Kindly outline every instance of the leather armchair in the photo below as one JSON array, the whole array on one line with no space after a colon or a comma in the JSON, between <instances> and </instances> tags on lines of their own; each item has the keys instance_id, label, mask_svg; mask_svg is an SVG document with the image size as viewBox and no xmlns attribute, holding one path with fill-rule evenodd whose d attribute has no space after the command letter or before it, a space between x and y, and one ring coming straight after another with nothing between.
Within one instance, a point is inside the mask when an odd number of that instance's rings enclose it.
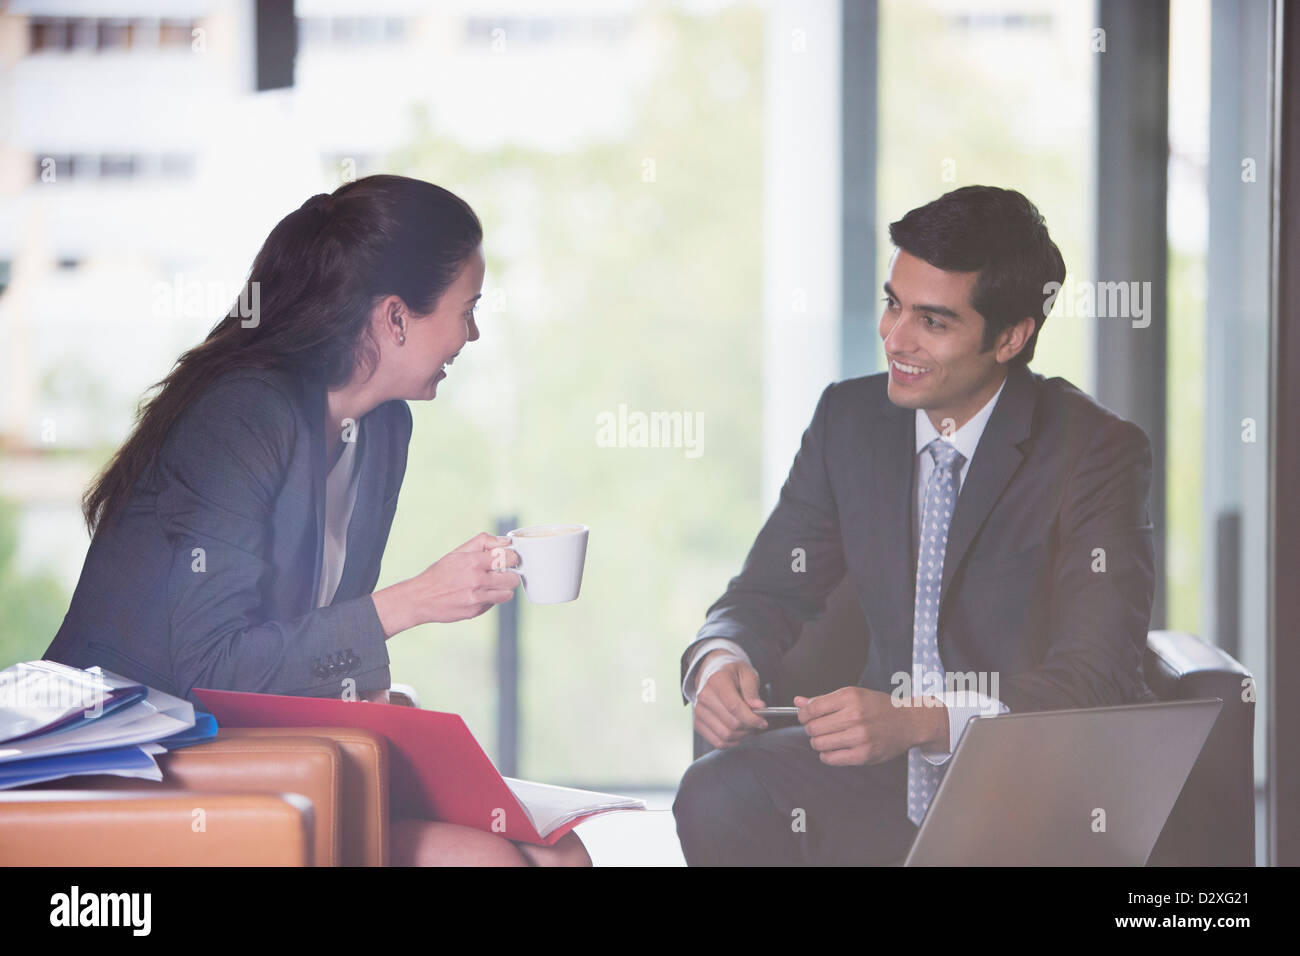
<instances>
[{"instance_id":1,"label":"leather armchair","mask_svg":"<svg viewBox=\"0 0 1300 956\"><path fill-rule=\"evenodd\" d=\"M1162 700L1219 697L1225 703L1148 860L1148 866L1255 866L1255 799L1253 749L1255 698L1253 678L1249 671L1227 653L1191 634L1171 631L1151 631L1148 638L1144 661L1144 678L1155 695Z\"/></svg>"},{"instance_id":2,"label":"leather armchair","mask_svg":"<svg viewBox=\"0 0 1300 956\"><path fill-rule=\"evenodd\" d=\"M1148 860L1148 866L1252 866L1255 862L1254 838L1255 820L1253 753L1254 701L1253 680L1248 670L1222 650L1187 632L1155 631L1149 632L1143 665L1145 681L1159 700L1219 697L1225 703ZM847 579L829 595L824 615L806 624L797 642L783 658L778 674L773 678L768 704L790 704L795 694L813 696L831 691L856 680L866 663L866 622L852 587ZM711 749L699 734L695 734L695 757Z\"/></svg>"}]
</instances>

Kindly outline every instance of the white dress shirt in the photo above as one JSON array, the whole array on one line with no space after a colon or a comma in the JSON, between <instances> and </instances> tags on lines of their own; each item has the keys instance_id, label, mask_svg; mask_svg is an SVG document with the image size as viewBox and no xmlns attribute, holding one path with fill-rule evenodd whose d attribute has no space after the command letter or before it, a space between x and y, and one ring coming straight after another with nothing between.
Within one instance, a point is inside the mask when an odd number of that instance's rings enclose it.
<instances>
[{"instance_id":1,"label":"white dress shirt","mask_svg":"<svg viewBox=\"0 0 1300 956\"><path fill-rule=\"evenodd\" d=\"M340 581L345 560L347 531L356 500L358 468L356 469L357 441L344 441L340 457L328 474L326 481L325 527L320 581L318 586L317 607L323 607L331 603Z\"/></svg>"},{"instance_id":2,"label":"white dress shirt","mask_svg":"<svg viewBox=\"0 0 1300 956\"><path fill-rule=\"evenodd\" d=\"M1000 701L968 689L962 692L946 692L938 696L944 701L949 721L949 745L947 749L921 747L922 756L932 764L943 764L950 758L969 720L976 716L1006 714L1010 709ZM693 656L683 684L683 694L694 704L696 686L703 686L718 669L738 659L750 664L746 651L734 642L723 638L714 638L701 643ZM915 412L915 453L919 457L916 487L917 507L913 524L913 541L919 536L919 523L924 511L924 499L927 482L935 467L932 457L923 450L939 433L924 410L918 408ZM1005 379L995 395L967 422L950 434L949 439L963 456L964 461L956 477L959 494L980 439L1005 385ZM694 681L693 676L702 658L710 652L719 649L729 650L730 654L718 655Z\"/></svg>"}]
</instances>

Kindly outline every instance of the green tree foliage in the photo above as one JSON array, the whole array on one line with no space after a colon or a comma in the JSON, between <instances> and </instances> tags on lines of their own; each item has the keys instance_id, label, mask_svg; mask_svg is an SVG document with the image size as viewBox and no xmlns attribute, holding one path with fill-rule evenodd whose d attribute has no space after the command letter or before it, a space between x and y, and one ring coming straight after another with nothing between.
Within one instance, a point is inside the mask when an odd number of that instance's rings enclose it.
<instances>
[{"instance_id":1,"label":"green tree foliage","mask_svg":"<svg viewBox=\"0 0 1300 956\"><path fill-rule=\"evenodd\" d=\"M390 170L442 184L468 199L484 222L488 273L478 319L483 339L464 350L433 403L412 403L416 422L407 474L380 585L414 573L479 530L494 530L494 515L513 512L525 523L574 520L592 527L582 597L573 605L523 607L523 765L519 772L547 780L674 782L690 758L690 717L679 695L678 658L743 557L759 525L759 448L761 421L762 20L759 10L738 8L704 20L666 11L647 27L662 45L656 73L628 109L625 136L577 146L563 155L516 146L480 151L468 150L426 116L421 133L387 165ZM495 703L494 611L472 622L423 627L390 641L394 679L417 685L423 707L461 712L492 753ZM703 455L689 459L682 448L598 447L596 417L623 404L631 411L678 411L703 416Z\"/></svg>"},{"instance_id":2,"label":"green tree foliage","mask_svg":"<svg viewBox=\"0 0 1300 956\"><path fill-rule=\"evenodd\" d=\"M41 658L56 633L68 604L68 595L52 576L45 574L21 574L15 566L19 529L18 508L10 501L0 500L0 611L0 668L17 662Z\"/></svg>"}]
</instances>

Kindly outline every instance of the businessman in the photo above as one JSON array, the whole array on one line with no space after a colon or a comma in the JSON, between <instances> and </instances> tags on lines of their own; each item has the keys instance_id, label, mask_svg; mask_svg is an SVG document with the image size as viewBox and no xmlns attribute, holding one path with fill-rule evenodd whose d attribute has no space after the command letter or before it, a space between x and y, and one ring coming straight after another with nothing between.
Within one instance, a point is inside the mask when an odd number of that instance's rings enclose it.
<instances>
[{"instance_id":1,"label":"businessman","mask_svg":"<svg viewBox=\"0 0 1300 956\"><path fill-rule=\"evenodd\" d=\"M681 782L673 809L684 854L690 865L884 864L904 857L969 719L1012 712L1112 705L1153 699L1140 671L1154 588L1153 530L1147 513L1152 454L1145 434L1060 378L1046 379L1027 368L1065 265L1037 209L1019 192L975 185L950 192L891 223L892 260L879 327L889 371L830 385L822 394L775 507L745 560L682 658L683 695L693 706L695 729L716 749L692 764ZM821 613L827 595L847 574L866 618L867 666L833 693L795 699L799 725L774 729L753 710L769 703L759 696L807 621Z\"/></svg>"}]
</instances>

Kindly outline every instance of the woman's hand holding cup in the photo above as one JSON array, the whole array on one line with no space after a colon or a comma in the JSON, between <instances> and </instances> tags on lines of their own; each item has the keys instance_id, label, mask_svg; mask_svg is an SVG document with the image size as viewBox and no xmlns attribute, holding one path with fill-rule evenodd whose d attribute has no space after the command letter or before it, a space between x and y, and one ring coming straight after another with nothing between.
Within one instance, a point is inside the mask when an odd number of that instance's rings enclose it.
<instances>
[{"instance_id":1,"label":"woman's hand holding cup","mask_svg":"<svg viewBox=\"0 0 1300 956\"><path fill-rule=\"evenodd\" d=\"M381 624L387 637L422 623L450 623L476 617L492 607L511 599L521 580L519 575L508 569L519 564L519 555L510 548L511 539L482 532L448 553L416 576L373 594Z\"/></svg>"},{"instance_id":2,"label":"woman's hand holding cup","mask_svg":"<svg viewBox=\"0 0 1300 956\"><path fill-rule=\"evenodd\" d=\"M425 621L448 623L476 617L497 604L510 600L521 581L518 575L505 569L519 564L519 555L509 549L510 539L482 532L458 547L433 564L413 580L421 583L418 598L426 609Z\"/></svg>"}]
</instances>

